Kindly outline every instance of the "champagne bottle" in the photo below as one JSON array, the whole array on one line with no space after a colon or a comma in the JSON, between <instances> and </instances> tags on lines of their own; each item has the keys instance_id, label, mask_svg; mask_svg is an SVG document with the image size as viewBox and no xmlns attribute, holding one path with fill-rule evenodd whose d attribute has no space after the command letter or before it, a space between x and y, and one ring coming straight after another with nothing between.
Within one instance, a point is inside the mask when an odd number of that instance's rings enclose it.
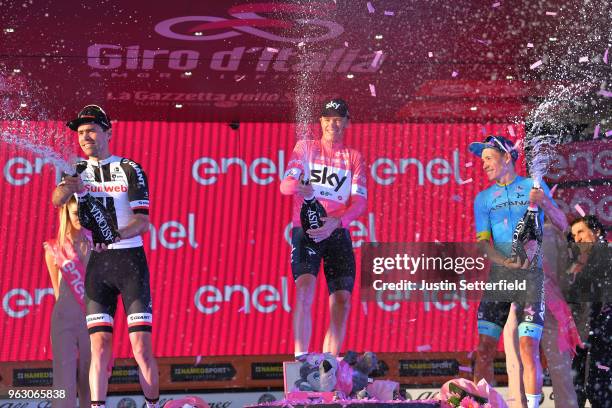
<instances>
[{"instance_id":1,"label":"champagne bottle","mask_svg":"<svg viewBox=\"0 0 612 408\"><path fill-rule=\"evenodd\" d=\"M306 231L310 229L316 229L322 227L324 223L321 218L326 217L327 215L326 211L322 204L315 198L315 193L308 197L304 197L300 212L300 219L305 238L310 239Z\"/></svg>"},{"instance_id":2,"label":"champagne bottle","mask_svg":"<svg viewBox=\"0 0 612 408\"><path fill-rule=\"evenodd\" d=\"M523 245L530 241L536 241L538 248L536 255L538 255L542 243L543 229L539 216L539 210L536 204L530 203L525 213L517 225L513 233L511 253L511 257L516 263L517 259L523 265L528 256ZM538 256L534 256L534 261L538 262Z\"/></svg>"},{"instance_id":3,"label":"champagne bottle","mask_svg":"<svg viewBox=\"0 0 612 408\"><path fill-rule=\"evenodd\" d=\"M98 243L108 245L113 243L120 237L113 219L101 202L94 197L87 191L77 193L79 223L92 232L92 238L94 245ZM75 176L79 176L85 169L87 165L83 162L77 164Z\"/></svg>"},{"instance_id":4,"label":"champagne bottle","mask_svg":"<svg viewBox=\"0 0 612 408\"><path fill-rule=\"evenodd\" d=\"M112 218L104 206L94 197L88 192L77 194L78 200L78 210L79 220L83 226L92 232L92 238L94 245L99 243L107 245L114 243L119 236L119 234Z\"/></svg>"}]
</instances>

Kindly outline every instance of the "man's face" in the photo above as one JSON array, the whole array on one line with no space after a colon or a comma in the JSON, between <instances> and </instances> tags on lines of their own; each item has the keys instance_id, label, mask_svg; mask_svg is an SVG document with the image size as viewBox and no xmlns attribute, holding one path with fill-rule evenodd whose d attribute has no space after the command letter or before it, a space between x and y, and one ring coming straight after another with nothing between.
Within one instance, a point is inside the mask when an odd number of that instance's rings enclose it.
<instances>
[{"instance_id":1,"label":"man's face","mask_svg":"<svg viewBox=\"0 0 612 408\"><path fill-rule=\"evenodd\" d=\"M323 140L331 142L341 142L343 139L344 131L347 127L349 123L349 119L346 117L335 116L329 117L320 117L320 119L323 135Z\"/></svg>"},{"instance_id":2,"label":"man's face","mask_svg":"<svg viewBox=\"0 0 612 408\"><path fill-rule=\"evenodd\" d=\"M501 178L503 174L507 171L508 161L508 155L499 151L499 150L491 148L487 148L482 151L481 157L483 162L482 166L487 176L489 181L497 180Z\"/></svg>"},{"instance_id":3,"label":"man's face","mask_svg":"<svg viewBox=\"0 0 612 408\"><path fill-rule=\"evenodd\" d=\"M109 149L109 142L111 134L110 130L104 131L102 127L95 123L87 123L79 126L77 130L79 143L79 144L87 157L104 157L108 155Z\"/></svg>"},{"instance_id":4,"label":"man's face","mask_svg":"<svg viewBox=\"0 0 612 408\"><path fill-rule=\"evenodd\" d=\"M575 242L580 243L592 243L596 241L595 233L590 229L588 227L586 223L581 221L575 224L571 228L571 233L573 238Z\"/></svg>"}]
</instances>

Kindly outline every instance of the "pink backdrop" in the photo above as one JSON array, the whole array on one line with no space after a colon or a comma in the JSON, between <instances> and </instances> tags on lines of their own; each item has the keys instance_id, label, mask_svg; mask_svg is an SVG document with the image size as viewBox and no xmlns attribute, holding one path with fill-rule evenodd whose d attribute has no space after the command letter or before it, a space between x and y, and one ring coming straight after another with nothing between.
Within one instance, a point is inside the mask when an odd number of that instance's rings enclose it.
<instances>
[{"instance_id":1,"label":"pink backdrop","mask_svg":"<svg viewBox=\"0 0 612 408\"><path fill-rule=\"evenodd\" d=\"M157 356L228 355L292 353L291 314L293 287L289 264L289 246L285 238L289 223L291 198L280 195L279 182L295 141L293 125L280 123L245 123L236 132L219 123L117 122L113 129L112 152L134 159L144 167L150 181L152 230L144 238L152 278L155 348ZM508 125L444 124L357 124L348 129L347 143L364 153L369 168L367 213L350 227L359 256L359 242L473 241L472 204L476 192L487 185L478 160L467 152L467 145L487 133L509 134ZM42 241L54 235L57 224L49 198L57 176L52 165L44 165L32 154L0 142L0 163L4 172L0 186L0 260L2 264L0 326L0 361L50 359L50 317L53 305L48 274L44 265ZM475 305L444 301L425 303L397 303L391 299L363 304L356 288L346 344L348 349L387 352L427 350L436 351L464 351L473 349L475 338ZM321 278L314 310L316 315L313 345L321 345L328 317L325 284ZM116 356L129 356L125 317L122 310L116 315ZM64 132L61 122L36 124L40 132ZM523 129L515 128L512 132L519 136Z\"/></svg>"}]
</instances>

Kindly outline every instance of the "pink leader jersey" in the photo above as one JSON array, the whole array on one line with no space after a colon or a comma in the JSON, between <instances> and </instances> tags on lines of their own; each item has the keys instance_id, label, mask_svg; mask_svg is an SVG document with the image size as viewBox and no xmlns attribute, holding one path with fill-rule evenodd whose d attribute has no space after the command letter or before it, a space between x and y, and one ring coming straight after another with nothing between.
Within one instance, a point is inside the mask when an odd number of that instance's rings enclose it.
<instances>
[{"instance_id":1,"label":"pink leader jersey","mask_svg":"<svg viewBox=\"0 0 612 408\"><path fill-rule=\"evenodd\" d=\"M297 142L290 159L280 188L282 193L287 195L294 194L300 177L307 172L315 192L315 197L322 203L329 217L337 217L341 219L341 226L345 228L365 211L367 204L366 166L362 155L354 149L341 145L331 146L319 140L302 140ZM294 227L300 225L300 211L303 200L300 196L294 196L292 215L292 220Z\"/></svg>"}]
</instances>

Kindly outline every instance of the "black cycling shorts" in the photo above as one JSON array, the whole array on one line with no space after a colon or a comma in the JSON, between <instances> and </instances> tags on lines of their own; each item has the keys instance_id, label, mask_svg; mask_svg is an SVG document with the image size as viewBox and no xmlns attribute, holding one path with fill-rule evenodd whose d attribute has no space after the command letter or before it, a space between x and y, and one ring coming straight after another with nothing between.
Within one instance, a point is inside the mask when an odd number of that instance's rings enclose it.
<instances>
[{"instance_id":1,"label":"black cycling shorts","mask_svg":"<svg viewBox=\"0 0 612 408\"><path fill-rule=\"evenodd\" d=\"M87 327L90 334L97 332L113 332L113 320L117 305L118 295L121 295L127 319L129 332L144 331L151 331L152 325L152 307L150 291L149 272L143 247L119 249L107 250L99 253L92 251L87 267L85 283L85 294Z\"/></svg>"},{"instance_id":2,"label":"black cycling shorts","mask_svg":"<svg viewBox=\"0 0 612 408\"><path fill-rule=\"evenodd\" d=\"M545 308L544 277L542 269L536 268L529 270L511 270L499 267L492 267L491 280L509 279L528 280L526 292L521 294L519 299L515 300L519 333L519 337L529 337L537 339L541 339L544 323ZM499 338L510 312L511 302L507 301L494 301L495 295L488 296L486 292L478 308L478 332L495 338Z\"/></svg>"},{"instance_id":3,"label":"black cycling shorts","mask_svg":"<svg viewBox=\"0 0 612 408\"><path fill-rule=\"evenodd\" d=\"M301 227L292 228L291 246L291 265L294 281L304 274L311 274L317 277L322 259L328 290L330 294L340 290L345 290L352 292L354 286L356 274L356 263L349 230L343 228L339 228L333 231L330 237L318 243L314 243L306 238Z\"/></svg>"}]
</instances>

